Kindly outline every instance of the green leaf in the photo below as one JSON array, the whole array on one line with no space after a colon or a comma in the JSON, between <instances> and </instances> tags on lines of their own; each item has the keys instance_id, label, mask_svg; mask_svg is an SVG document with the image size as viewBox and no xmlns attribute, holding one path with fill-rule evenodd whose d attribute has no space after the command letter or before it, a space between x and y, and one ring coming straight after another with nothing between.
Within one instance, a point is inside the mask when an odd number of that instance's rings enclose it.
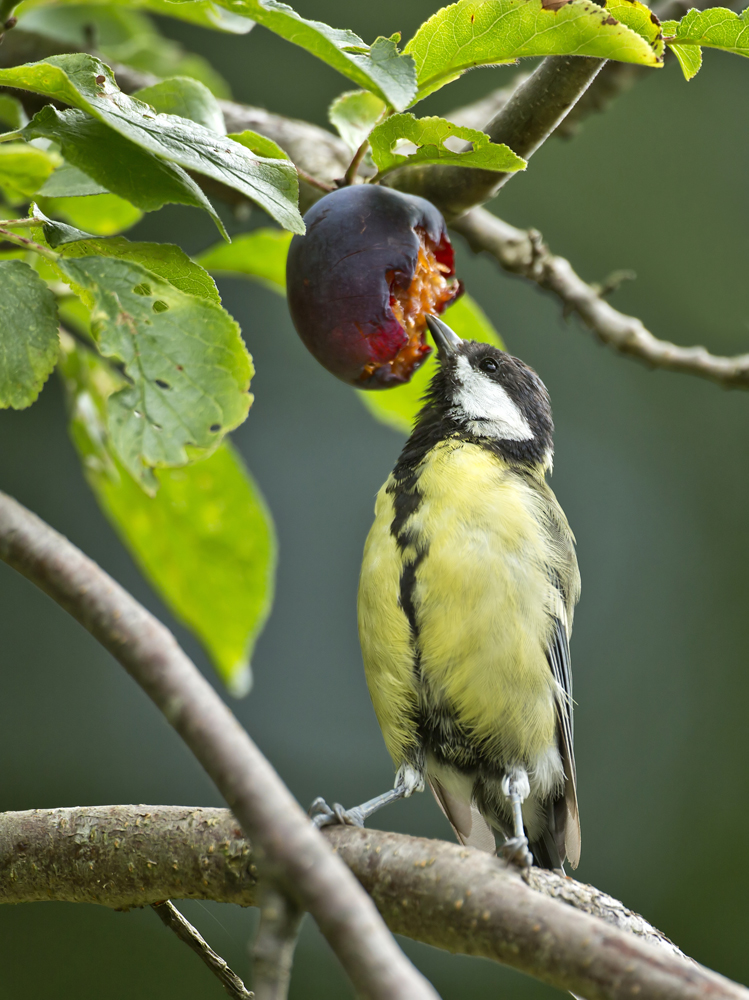
<instances>
[{"instance_id":1,"label":"green leaf","mask_svg":"<svg viewBox=\"0 0 749 1000\"><path fill-rule=\"evenodd\" d=\"M676 57L682 70L684 76L687 81L691 80L699 71L702 65L702 50L700 46L687 44L674 44L669 45L670 49Z\"/></svg>"},{"instance_id":2,"label":"green leaf","mask_svg":"<svg viewBox=\"0 0 749 1000\"><path fill-rule=\"evenodd\" d=\"M55 365L59 349L57 309L54 296L45 283L29 265L17 259L0 260L0 408L24 409L34 402Z\"/></svg>"},{"instance_id":3,"label":"green leaf","mask_svg":"<svg viewBox=\"0 0 749 1000\"><path fill-rule=\"evenodd\" d=\"M149 105L158 113L165 113L178 116L196 122L221 135L226 135L226 128L223 113L215 97L205 85L196 80L185 77L172 77L135 92L133 96Z\"/></svg>"},{"instance_id":4,"label":"green leaf","mask_svg":"<svg viewBox=\"0 0 749 1000\"><path fill-rule=\"evenodd\" d=\"M618 60L656 67L662 65L662 60L645 39L612 17L608 10L593 3L567 3L555 9L556 4L545 9L541 0L461 0L439 11L421 26L404 51L414 57L418 83L418 99L422 99L474 67L512 62L522 57L571 54Z\"/></svg>"},{"instance_id":5,"label":"green leaf","mask_svg":"<svg viewBox=\"0 0 749 1000\"><path fill-rule=\"evenodd\" d=\"M39 198L39 203L45 212L65 219L75 227L84 228L94 235L103 236L110 236L132 227L143 217L143 213L127 201L112 194L104 194L85 197Z\"/></svg>"},{"instance_id":6,"label":"green leaf","mask_svg":"<svg viewBox=\"0 0 749 1000\"><path fill-rule=\"evenodd\" d=\"M39 196L50 197L82 197L109 193L106 188L98 184L82 171L71 165L66 163L56 169L38 192Z\"/></svg>"},{"instance_id":7,"label":"green leaf","mask_svg":"<svg viewBox=\"0 0 749 1000\"><path fill-rule=\"evenodd\" d=\"M231 244L216 244L196 257L196 261L209 271L220 275L241 276L253 279L284 296L286 291L286 260L292 236L288 233L274 229L258 229L248 234L243 234L234 238Z\"/></svg>"},{"instance_id":8,"label":"green leaf","mask_svg":"<svg viewBox=\"0 0 749 1000\"><path fill-rule=\"evenodd\" d=\"M370 47L352 31L333 28L321 22L304 19L291 7L276 0L225 0L225 6L236 12L240 12L289 41L300 46L338 71L364 89L371 90L397 110L401 110L408 106L414 95L416 86L413 59L399 52L396 43L398 34L390 38L378 37Z\"/></svg>"},{"instance_id":9,"label":"green leaf","mask_svg":"<svg viewBox=\"0 0 749 1000\"><path fill-rule=\"evenodd\" d=\"M686 79L691 79L699 69L701 64L701 54L688 52L688 46L709 47L744 56L749 58L749 8L740 14L726 8L715 7L702 11L691 9L679 22L671 21L663 23L663 31L667 42L679 61Z\"/></svg>"},{"instance_id":10,"label":"green leaf","mask_svg":"<svg viewBox=\"0 0 749 1000\"><path fill-rule=\"evenodd\" d=\"M181 469L156 471L159 488L154 498L146 495L109 450L105 422L106 396L117 388L105 363L64 336L61 366L69 403L71 436L79 453L87 479L103 511L151 585L174 614L199 638L231 692L237 696L247 693L251 679L249 661L272 604L275 577L276 545L273 523L262 496L238 454L225 442L209 458Z\"/></svg>"},{"instance_id":11,"label":"green leaf","mask_svg":"<svg viewBox=\"0 0 749 1000\"><path fill-rule=\"evenodd\" d=\"M526 167L526 161L519 157L506 145L493 143L486 134L474 129L459 126L439 117L416 118L410 114L397 114L386 119L371 132L370 139L373 160L381 175L404 164L423 164L438 163L506 172L521 170ZM445 145L445 141L453 138L457 138L473 143L472 151L454 152ZM406 140L417 146L416 152L406 155L394 152L394 147L399 140Z\"/></svg>"},{"instance_id":12,"label":"green leaf","mask_svg":"<svg viewBox=\"0 0 749 1000\"><path fill-rule=\"evenodd\" d=\"M214 281L203 267L191 260L183 250L176 245L144 242L131 242L122 236L108 239L86 239L82 232L80 241L66 243L59 249L63 258L75 258L93 256L105 256L137 263L162 278L181 291L204 299L220 306L221 300ZM44 226L45 236L50 227Z\"/></svg>"},{"instance_id":13,"label":"green leaf","mask_svg":"<svg viewBox=\"0 0 749 1000\"><path fill-rule=\"evenodd\" d=\"M24 110L23 106L19 100L7 94L0 94L0 122L8 126L12 129L21 129L27 124L28 120Z\"/></svg>"},{"instance_id":14,"label":"green leaf","mask_svg":"<svg viewBox=\"0 0 749 1000\"><path fill-rule=\"evenodd\" d=\"M139 10L110 3L90 4L57 3L53 6L45 6L29 9L27 2L19 19L18 29L52 38L69 50L86 50L93 32L96 39L96 48L106 61L124 64L159 77L186 76L202 81L218 97L229 98L231 93L227 83L202 57L184 51L178 43L159 34L151 18Z\"/></svg>"},{"instance_id":15,"label":"green leaf","mask_svg":"<svg viewBox=\"0 0 749 1000\"><path fill-rule=\"evenodd\" d=\"M402 433L410 434L423 402L423 397L436 370L438 362L434 351L407 384L391 389L374 392L370 391L356 391L359 398L376 419ZM442 318L461 338L479 341L495 345L501 350L505 349L501 338L479 305L466 293L445 311Z\"/></svg>"},{"instance_id":16,"label":"green leaf","mask_svg":"<svg viewBox=\"0 0 749 1000\"><path fill-rule=\"evenodd\" d=\"M333 101L328 110L328 117L353 154L367 137L386 108L385 102L375 95L367 91L358 90L343 93Z\"/></svg>"},{"instance_id":17,"label":"green leaf","mask_svg":"<svg viewBox=\"0 0 749 1000\"><path fill-rule=\"evenodd\" d=\"M154 211L169 203L184 204L208 211L223 235L223 226L214 209L197 184L181 167L163 160L135 144L101 122L80 111L59 111L47 105L32 120L24 130L25 136L48 138L59 144L67 161L91 178L96 184L117 195L144 211Z\"/></svg>"},{"instance_id":18,"label":"green leaf","mask_svg":"<svg viewBox=\"0 0 749 1000\"><path fill-rule=\"evenodd\" d=\"M10 205L22 204L38 191L60 162L59 157L49 152L19 142L0 144L0 191Z\"/></svg>"},{"instance_id":19,"label":"green leaf","mask_svg":"<svg viewBox=\"0 0 749 1000\"><path fill-rule=\"evenodd\" d=\"M622 24L634 31L648 42L654 53L662 64L665 47L663 36L662 26L657 16L644 4L637 0L610 0L604 5L607 12Z\"/></svg>"},{"instance_id":20,"label":"green leaf","mask_svg":"<svg viewBox=\"0 0 749 1000\"><path fill-rule=\"evenodd\" d=\"M235 34L245 34L253 28L252 21L235 13L222 9L210 0L191 0L185 3L175 3L170 0L114 0L112 6L120 5L125 8L135 6L151 13L186 21L200 26ZM27 24L27 12L52 4L58 5L69 4L78 6L78 0L25 0L22 11Z\"/></svg>"},{"instance_id":21,"label":"green leaf","mask_svg":"<svg viewBox=\"0 0 749 1000\"><path fill-rule=\"evenodd\" d=\"M288 155L279 145L269 138L253 131L246 130L240 133L231 133L228 137L246 148L259 155L273 159L291 159Z\"/></svg>"},{"instance_id":22,"label":"green leaf","mask_svg":"<svg viewBox=\"0 0 749 1000\"><path fill-rule=\"evenodd\" d=\"M253 368L236 323L220 306L203 298L186 293L139 264L121 258L85 257L77 259L61 258L56 263L73 287L82 289L92 308L91 329L102 355L121 361L130 383L108 399L108 425L113 447L128 470L152 493L157 487L152 468L180 466L215 449L226 433L244 421L253 397L247 392Z\"/></svg>"},{"instance_id":23,"label":"green leaf","mask_svg":"<svg viewBox=\"0 0 749 1000\"><path fill-rule=\"evenodd\" d=\"M38 92L87 112L137 145L160 158L209 177L241 192L265 209L276 221L293 232L304 233L304 225L298 210L298 181L294 165L285 160L261 158L252 154L241 145L215 133L201 125L173 115L163 114L155 115L149 105L121 93L110 69L99 60L83 53L48 57L46 61L0 70L0 84ZM66 155L77 166L84 168Z\"/></svg>"}]
</instances>

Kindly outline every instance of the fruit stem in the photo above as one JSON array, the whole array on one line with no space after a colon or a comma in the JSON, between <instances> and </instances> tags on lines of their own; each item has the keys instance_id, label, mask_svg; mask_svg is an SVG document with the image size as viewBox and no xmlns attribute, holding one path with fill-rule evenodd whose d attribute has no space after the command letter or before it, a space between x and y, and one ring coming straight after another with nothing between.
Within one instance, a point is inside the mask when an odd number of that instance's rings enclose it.
<instances>
[{"instance_id":1,"label":"fruit stem","mask_svg":"<svg viewBox=\"0 0 749 1000\"><path fill-rule=\"evenodd\" d=\"M365 139L358 148L344 176L344 187L352 184L358 172L359 167L369 147L369 140Z\"/></svg>"}]
</instances>

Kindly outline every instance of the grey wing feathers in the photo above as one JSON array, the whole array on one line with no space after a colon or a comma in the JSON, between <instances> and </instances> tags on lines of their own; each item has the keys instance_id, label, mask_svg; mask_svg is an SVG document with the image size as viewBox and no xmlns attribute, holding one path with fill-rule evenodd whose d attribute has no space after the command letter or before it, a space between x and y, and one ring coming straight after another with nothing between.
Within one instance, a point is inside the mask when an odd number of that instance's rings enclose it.
<instances>
[{"instance_id":1,"label":"grey wing feathers","mask_svg":"<svg viewBox=\"0 0 749 1000\"><path fill-rule=\"evenodd\" d=\"M561 740L561 754L566 777L565 790L566 820L564 824L564 842L565 852L572 867L576 868L579 861L580 851L580 827L577 802L573 734L573 710L572 679L567 629L564 622L560 618L556 617L547 655L551 670L560 690L560 695L557 708Z\"/></svg>"}]
</instances>

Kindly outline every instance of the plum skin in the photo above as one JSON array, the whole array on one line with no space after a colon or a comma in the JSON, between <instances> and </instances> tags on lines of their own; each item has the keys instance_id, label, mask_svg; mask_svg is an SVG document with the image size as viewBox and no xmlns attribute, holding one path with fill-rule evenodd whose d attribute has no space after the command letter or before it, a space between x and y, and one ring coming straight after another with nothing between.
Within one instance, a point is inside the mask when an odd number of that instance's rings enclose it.
<instances>
[{"instance_id":1,"label":"plum skin","mask_svg":"<svg viewBox=\"0 0 749 1000\"><path fill-rule=\"evenodd\" d=\"M432 350L424 340L425 324L422 313L422 293L426 296L426 311L439 313L461 292L460 284L447 281L454 276L454 257L443 217L430 202L383 186L364 184L342 188L321 198L305 215L306 234L292 238L287 263L287 293L292 320L303 342L320 363L338 378L361 389L386 389L406 382ZM410 303L409 294L418 288L418 302ZM401 322L404 314L403 303L410 322Z\"/></svg>"}]
</instances>

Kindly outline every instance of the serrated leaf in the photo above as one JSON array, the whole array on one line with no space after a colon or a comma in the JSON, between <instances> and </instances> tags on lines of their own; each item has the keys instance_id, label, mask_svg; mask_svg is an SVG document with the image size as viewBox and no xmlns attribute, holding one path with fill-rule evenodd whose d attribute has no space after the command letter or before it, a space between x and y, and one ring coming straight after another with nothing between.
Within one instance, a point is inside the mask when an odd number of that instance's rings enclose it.
<instances>
[{"instance_id":1,"label":"serrated leaf","mask_svg":"<svg viewBox=\"0 0 749 1000\"><path fill-rule=\"evenodd\" d=\"M417 99L422 99L474 67L512 62L521 57L573 54L630 62L656 67L663 61L644 38L612 17L608 10L586 0L550 5L545 9L541 0L460 0L437 12L422 25L403 51L415 58L418 86Z\"/></svg>"},{"instance_id":2,"label":"serrated leaf","mask_svg":"<svg viewBox=\"0 0 749 1000\"><path fill-rule=\"evenodd\" d=\"M353 154L357 151L385 110L387 106L382 99L368 91L358 90L342 94L333 101L328 110L328 117Z\"/></svg>"},{"instance_id":3,"label":"serrated leaf","mask_svg":"<svg viewBox=\"0 0 749 1000\"><path fill-rule=\"evenodd\" d=\"M132 96L146 103L158 113L165 113L178 116L196 122L221 135L226 135L226 128L223 113L215 97L203 83L187 77L172 77L135 92Z\"/></svg>"},{"instance_id":4,"label":"serrated leaf","mask_svg":"<svg viewBox=\"0 0 749 1000\"><path fill-rule=\"evenodd\" d=\"M130 228L143 218L143 213L128 202L113 194L108 194L81 197L39 198L39 203L45 212L65 219L75 227L84 228L93 235L102 236L111 236Z\"/></svg>"},{"instance_id":5,"label":"serrated leaf","mask_svg":"<svg viewBox=\"0 0 749 1000\"><path fill-rule=\"evenodd\" d=\"M108 427L113 447L128 470L151 492L157 487L152 468L180 466L215 449L226 433L244 420L252 400L248 390L253 367L236 322L217 304L184 292L137 263L121 259L84 256L78 259L60 258L56 264L73 286L83 288L92 305L91 329L102 355L120 360L131 383L112 395L108 402Z\"/></svg>"},{"instance_id":6,"label":"serrated leaf","mask_svg":"<svg viewBox=\"0 0 749 1000\"><path fill-rule=\"evenodd\" d=\"M43 186L39 189L38 194L44 197L83 197L109 193L106 188L98 184L82 171L70 164L65 163L53 172Z\"/></svg>"},{"instance_id":7,"label":"serrated leaf","mask_svg":"<svg viewBox=\"0 0 749 1000\"><path fill-rule=\"evenodd\" d=\"M256 154L273 159L291 159L288 155L279 145L269 138L253 131L249 130L245 130L240 133L231 133L228 137L234 141L239 143Z\"/></svg>"},{"instance_id":8,"label":"serrated leaf","mask_svg":"<svg viewBox=\"0 0 749 1000\"><path fill-rule=\"evenodd\" d=\"M24 409L34 402L55 365L59 349L57 309L54 296L45 283L29 265L18 259L0 260L0 408Z\"/></svg>"},{"instance_id":9,"label":"serrated leaf","mask_svg":"<svg viewBox=\"0 0 749 1000\"><path fill-rule=\"evenodd\" d=\"M285 296L286 288L286 260L292 236L288 233L274 229L259 229L252 232L235 237L231 244L217 244L195 257L196 261L209 271L218 275L239 276L250 278Z\"/></svg>"},{"instance_id":10,"label":"serrated leaf","mask_svg":"<svg viewBox=\"0 0 749 1000\"><path fill-rule=\"evenodd\" d=\"M676 57L682 70L684 76L687 81L691 80L699 71L702 65L702 51L701 47L697 45L681 44L670 44L669 48Z\"/></svg>"},{"instance_id":11,"label":"serrated leaf","mask_svg":"<svg viewBox=\"0 0 749 1000\"><path fill-rule=\"evenodd\" d=\"M417 118L411 114L400 114L390 116L374 129L369 138L373 160L381 175L405 164L426 164L437 163L507 172L517 171L526 168L526 161L519 157L506 145L492 143L488 135L477 130L456 125L439 117ZM446 140L456 138L472 143L473 149L456 153L445 145ZM394 152L396 143L404 139L418 147L414 153L407 155Z\"/></svg>"},{"instance_id":12,"label":"serrated leaf","mask_svg":"<svg viewBox=\"0 0 749 1000\"><path fill-rule=\"evenodd\" d=\"M131 242L123 237L104 239L88 239L81 233L81 240L73 242L69 240L59 249L63 258L75 258L91 256L106 256L139 264L185 293L205 299L220 306L221 300L214 281L204 268L192 260L180 247L170 244L143 242ZM49 226L45 226L44 231L48 238Z\"/></svg>"},{"instance_id":13,"label":"serrated leaf","mask_svg":"<svg viewBox=\"0 0 749 1000\"><path fill-rule=\"evenodd\" d=\"M196 123L173 115L155 114L148 105L121 92L110 68L94 57L83 53L49 57L46 61L0 70L0 84L38 92L87 112L132 142L163 160L204 175L239 191L258 204L283 226L293 232L304 233L304 225L298 210L298 182L295 167L288 161L258 157L239 144ZM65 156L82 169L82 165Z\"/></svg>"},{"instance_id":14,"label":"serrated leaf","mask_svg":"<svg viewBox=\"0 0 749 1000\"><path fill-rule=\"evenodd\" d=\"M28 120L22 104L18 99L4 93L0 95L0 122L12 129L20 129L27 124Z\"/></svg>"},{"instance_id":15,"label":"serrated leaf","mask_svg":"<svg viewBox=\"0 0 749 1000\"><path fill-rule=\"evenodd\" d=\"M357 390L357 394L366 408L381 422L404 434L410 434L423 402L423 397L434 374L438 363L434 351L409 382L396 388L375 392ZM480 306L469 295L465 294L445 311L442 318L462 339L474 340L495 345L501 350L505 349L501 338Z\"/></svg>"},{"instance_id":16,"label":"serrated leaf","mask_svg":"<svg viewBox=\"0 0 749 1000\"><path fill-rule=\"evenodd\" d=\"M714 7L703 11L692 9L678 22L666 22L663 27L667 42L677 56L687 79L695 75L699 67L696 57L686 57L686 69L684 61L685 53L676 52L677 45L682 49L692 45L719 49L731 53L749 57L749 8L739 14L727 8Z\"/></svg>"},{"instance_id":17,"label":"serrated leaf","mask_svg":"<svg viewBox=\"0 0 749 1000\"><path fill-rule=\"evenodd\" d=\"M58 111L49 105L36 114L24 131L24 136L48 138L59 144L67 161L90 177L96 183L144 211L154 211L169 203L183 204L204 210L210 214L222 234L225 230L213 207L194 180L178 165L167 162L124 137L116 131L82 111Z\"/></svg>"},{"instance_id":18,"label":"serrated leaf","mask_svg":"<svg viewBox=\"0 0 749 1000\"><path fill-rule=\"evenodd\" d=\"M170 0L114 0L113 5L119 5L125 8L133 6L151 13L181 20L201 26L233 34L245 34L253 28L253 21L224 9L209 0L190 0L186 3L175 3ZM78 6L78 0L25 0L22 11L24 15L33 10L53 4L69 4Z\"/></svg>"},{"instance_id":19,"label":"serrated leaf","mask_svg":"<svg viewBox=\"0 0 749 1000\"><path fill-rule=\"evenodd\" d=\"M228 9L245 15L289 41L302 47L365 89L371 90L397 110L401 110L409 105L415 93L416 86L413 59L399 52L396 43L399 36L388 38L380 37L369 47L353 31L333 28L321 22L305 19L289 6L274 0L224 0Z\"/></svg>"},{"instance_id":20,"label":"serrated leaf","mask_svg":"<svg viewBox=\"0 0 749 1000\"><path fill-rule=\"evenodd\" d=\"M10 205L22 204L38 191L59 164L61 159L54 154L21 142L0 144L0 191Z\"/></svg>"},{"instance_id":21,"label":"serrated leaf","mask_svg":"<svg viewBox=\"0 0 749 1000\"><path fill-rule=\"evenodd\" d=\"M116 389L104 362L65 337L61 369L68 396L71 436L79 453L87 479L103 511L148 580L175 616L199 638L227 686L237 697L248 690L250 678L249 661L272 604L275 578L276 546L273 523L261 493L235 450L226 441L209 458L181 469L156 471L159 488L154 498L146 495L109 450L104 418L107 395Z\"/></svg>"}]
</instances>

